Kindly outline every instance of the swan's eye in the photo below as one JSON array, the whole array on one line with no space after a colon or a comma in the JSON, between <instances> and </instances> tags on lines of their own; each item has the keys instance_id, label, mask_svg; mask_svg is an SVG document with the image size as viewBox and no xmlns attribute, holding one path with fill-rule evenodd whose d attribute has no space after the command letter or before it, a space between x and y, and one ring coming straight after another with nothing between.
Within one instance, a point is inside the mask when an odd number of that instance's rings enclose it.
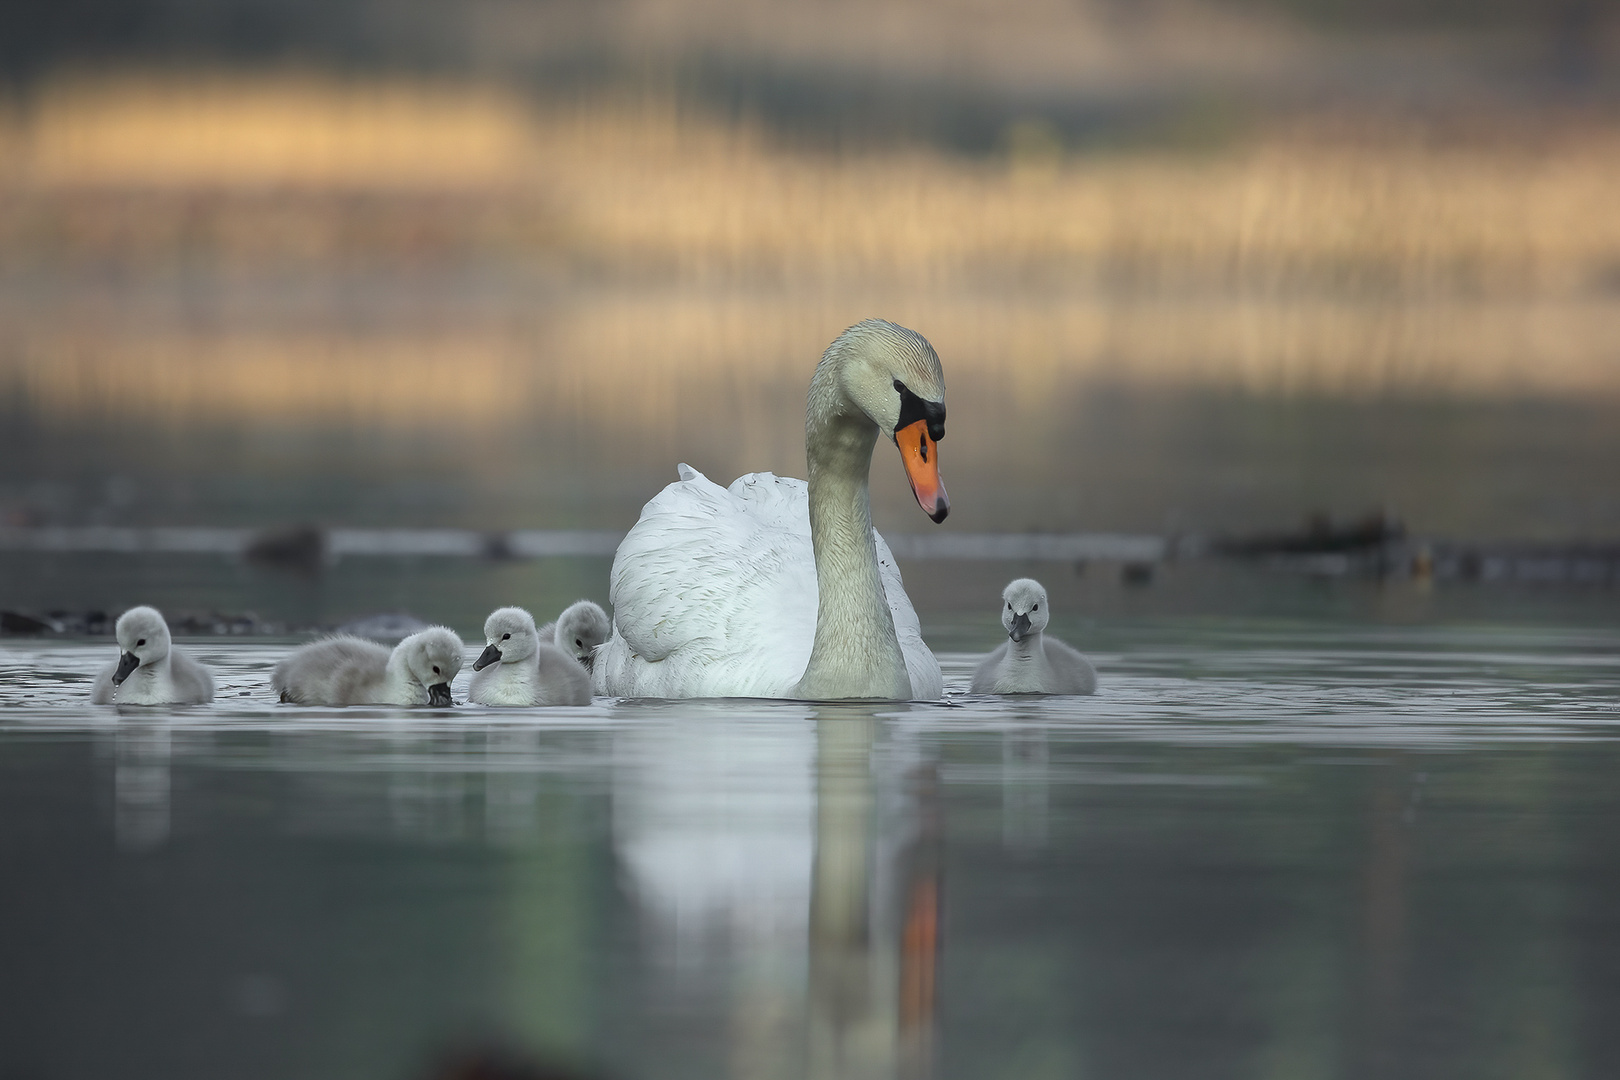
<instances>
[{"instance_id":1,"label":"swan's eye","mask_svg":"<svg viewBox=\"0 0 1620 1080\"><path fill-rule=\"evenodd\" d=\"M433 673L437 675L440 674L440 667L436 665L432 667Z\"/></svg>"},{"instance_id":2,"label":"swan's eye","mask_svg":"<svg viewBox=\"0 0 1620 1080\"><path fill-rule=\"evenodd\" d=\"M147 643L145 638L137 640L136 647L142 647Z\"/></svg>"},{"instance_id":3,"label":"swan's eye","mask_svg":"<svg viewBox=\"0 0 1620 1080\"><path fill-rule=\"evenodd\" d=\"M510 632L502 635L502 641L507 640L511 638Z\"/></svg>"},{"instance_id":4,"label":"swan's eye","mask_svg":"<svg viewBox=\"0 0 1620 1080\"><path fill-rule=\"evenodd\" d=\"M896 378L893 382L893 386L897 391L904 392L906 388L903 382Z\"/></svg>"}]
</instances>

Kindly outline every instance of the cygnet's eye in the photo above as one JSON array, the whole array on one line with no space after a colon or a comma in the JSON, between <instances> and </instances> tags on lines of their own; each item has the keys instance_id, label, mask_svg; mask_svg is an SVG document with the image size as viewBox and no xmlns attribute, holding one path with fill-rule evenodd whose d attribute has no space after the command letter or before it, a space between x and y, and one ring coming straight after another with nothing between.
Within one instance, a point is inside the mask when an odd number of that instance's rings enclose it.
<instances>
[{"instance_id":1,"label":"cygnet's eye","mask_svg":"<svg viewBox=\"0 0 1620 1080\"><path fill-rule=\"evenodd\" d=\"M432 670L435 675L440 674L440 669L438 665L434 665Z\"/></svg>"},{"instance_id":2,"label":"cygnet's eye","mask_svg":"<svg viewBox=\"0 0 1620 1080\"><path fill-rule=\"evenodd\" d=\"M575 643L577 648L582 648L583 646L581 639L576 638Z\"/></svg>"},{"instance_id":3,"label":"cygnet's eye","mask_svg":"<svg viewBox=\"0 0 1620 1080\"><path fill-rule=\"evenodd\" d=\"M1012 606L1010 602L1007 602L1007 608L1009 611L1012 610Z\"/></svg>"},{"instance_id":4,"label":"cygnet's eye","mask_svg":"<svg viewBox=\"0 0 1620 1080\"><path fill-rule=\"evenodd\" d=\"M1032 611L1038 611L1040 606L1038 603L1034 605L1033 604Z\"/></svg>"},{"instance_id":5,"label":"cygnet's eye","mask_svg":"<svg viewBox=\"0 0 1620 1080\"><path fill-rule=\"evenodd\" d=\"M142 638L137 641L136 647L140 647L146 645L146 639Z\"/></svg>"},{"instance_id":6,"label":"cygnet's eye","mask_svg":"<svg viewBox=\"0 0 1620 1080\"><path fill-rule=\"evenodd\" d=\"M511 637L510 632L502 635L502 641L507 640Z\"/></svg>"}]
</instances>

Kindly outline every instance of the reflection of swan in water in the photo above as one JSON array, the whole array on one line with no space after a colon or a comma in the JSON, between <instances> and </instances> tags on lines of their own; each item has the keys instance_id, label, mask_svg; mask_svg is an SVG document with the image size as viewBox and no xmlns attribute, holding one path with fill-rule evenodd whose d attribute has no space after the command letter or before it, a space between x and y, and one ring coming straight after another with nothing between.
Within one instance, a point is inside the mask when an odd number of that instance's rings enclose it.
<instances>
[{"instance_id":1,"label":"reflection of swan in water","mask_svg":"<svg viewBox=\"0 0 1620 1080\"><path fill-rule=\"evenodd\" d=\"M872 455L879 435L894 439L919 504L938 523L949 507L939 476L936 441L945 433L944 380L938 356L922 336L891 323L870 319L847 330L826 349L810 384L806 421L808 483L755 472L723 488L683 464L679 480L650 500L615 555L609 596L615 610L613 634L595 655L594 688L601 694L640 697L791 697L807 699L936 699L944 693L939 665L921 637L919 623L890 553L871 525L869 489Z\"/></svg>"},{"instance_id":2,"label":"reflection of swan in water","mask_svg":"<svg viewBox=\"0 0 1620 1080\"><path fill-rule=\"evenodd\" d=\"M930 832L916 806L918 758L915 742L887 737L869 708L784 706L745 710L718 706L683 707L678 719L627 722L614 735L613 831L624 880L663 955L676 961L682 975L670 992L689 1010L694 996L712 987L729 1013L733 1060L750 1062L749 1072L803 1071L808 1059L810 1075L891 1076L931 1014L938 902L936 862L918 854L918 832Z\"/></svg>"},{"instance_id":3,"label":"reflection of swan in water","mask_svg":"<svg viewBox=\"0 0 1620 1080\"><path fill-rule=\"evenodd\" d=\"M735 710L682 715L678 720L630 723L614 734L613 823L615 844L631 890L659 936L679 948L707 940L771 941L802 949L807 923L813 859L815 729L808 708L771 709L769 721L740 722Z\"/></svg>"},{"instance_id":4,"label":"reflection of swan in water","mask_svg":"<svg viewBox=\"0 0 1620 1080\"><path fill-rule=\"evenodd\" d=\"M119 847L128 850L144 850L161 846L170 834L171 802L171 740L169 727L164 723L146 725L138 723L120 724L115 737L114 808L115 836Z\"/></svg>"}]
</instances>

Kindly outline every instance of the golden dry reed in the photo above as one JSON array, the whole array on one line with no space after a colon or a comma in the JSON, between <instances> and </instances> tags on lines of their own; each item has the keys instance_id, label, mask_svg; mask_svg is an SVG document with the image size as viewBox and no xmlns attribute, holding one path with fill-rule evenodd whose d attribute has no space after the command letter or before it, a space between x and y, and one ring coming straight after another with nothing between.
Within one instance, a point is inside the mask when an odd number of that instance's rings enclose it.
<instances>
[{"instance_id":1,"label":"golden dry reed","mask_svg":"<svg viewBox=\"0 0 1620 1080\"><path fill-rule=\"evenodd\" d=\"M1088 380L1231 383L1268 391L1613 395L1620 390L1620 316L1612 299L1620 277L1620 129L1590 120L1528 146L1490 139L1445 145L1377 126L1340 138L1303 128L1255 137L1218 152L1067 154L1035 124L1013 131L1007 155L976 161L917 146L842 155L785 147L748 124L726 125L658 100L543 107L495 88L447 84L211 75L60 79L11 107L0 129L0 268L21 279L43 267L68 282L84 260L160 276L178 267L251 283L258 269L328 275L467 263L542 275L552 294L511 316L450 315L426 329L408 308L393 323L361 329L288 319L199 328L180 316L81 318L73 304L8 303L0 321L0 390L50 414L119 411L167 419L205 417L414 426L450 414L505 425L534 415L639 410L651 424L671 400L798 393L822 345L846 323L877 313L911 323L937 343L956 386L982 384L1037 409L1058 385Z\"/></svg>"}]
</instances>

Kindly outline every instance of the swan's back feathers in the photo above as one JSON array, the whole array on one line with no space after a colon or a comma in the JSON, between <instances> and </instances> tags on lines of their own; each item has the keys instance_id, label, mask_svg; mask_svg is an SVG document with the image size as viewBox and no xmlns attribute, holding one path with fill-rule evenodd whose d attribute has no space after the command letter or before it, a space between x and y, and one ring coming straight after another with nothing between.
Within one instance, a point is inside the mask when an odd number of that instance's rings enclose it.
<instances>
[{"instance_id":1,"label":"swan's back feathers","mask_svg":"<svg viewBox=\"0 0 1620 1080\"><path fill-rule=\"evenodd\" d=\"M542 644L535 657L539 678L536 704L551 706L581 706L591 704L590 673L570 655L562 650Z\"/></svg>"},{"instance_id":2,"label":"swan's back feathers","mask_svg":"<svg viewBox=\"0 0 1620 1080\"><path fill-rule=\"evenodd\" d=\"M272 688L283 702L311 705L344 705L370 703L385 678L391 651L375 642L348 635L339 635L303 646L277 664L271 678Z\"/></svg>"},{"instance_id":3,"label":"swan's back feathers","mask_svg":"<svg viewBox=\"0 0 1620 1080\"><path fill-rule=\"evenodd\" d=\"M199 704L212 702L215 692L214 680L208 668L182 650L172 648L170 654L170 674L177 704Z\"/></svg>"},{"instance_id":4,"label":"swan's back feathers","mask_svg":"<svg viewBox=\"0 0 1620 1080\"><path fill-rule=\"evenodd\" d=\"M783 526L792 516L784 504L792 495L757 489L738 494L740 484L795 486L803 498L804 484L761 473L742 478L728 491L684 464L679 479L650 500L615 556L610 591L616 633L595 657L603 692L641 696L783 696L798 679L810 657L817 601L806 510L803 533Z\"/></svg>"},{"instance_id":5,"label":"swan's back feathers","mask_svg":"<svg viewBox=\"0 0 1620 1080\"><path fill-rule=\"evenodd\" d=\"M1053 676L1054 684L1058 689L1053 692L1080 695L1095 694L1097 687L1097 677L1094 667L1083 654L1059 639L1043 635L1044 655Z\"/></svg>"},{"instance_id":6,"label":"swan's back feathers","mask_svg":"<svg viewBox=\"0 0 1620 1080\"><path fill-rule=\"evenodd\" d=\"M806 668L814 642L818 597L808 512L808 486L804 481L763 472L744 475L724 489L683 463L677 480L648 502L615 556L609 596L614 609L614 634L595 656L595 686L599 693L649 697L790 696ZM920 627L888 545L874 532L883 583L916 698L937 698L944 692L938 664L922 642Z\"/></svg>"}]
</instances>

